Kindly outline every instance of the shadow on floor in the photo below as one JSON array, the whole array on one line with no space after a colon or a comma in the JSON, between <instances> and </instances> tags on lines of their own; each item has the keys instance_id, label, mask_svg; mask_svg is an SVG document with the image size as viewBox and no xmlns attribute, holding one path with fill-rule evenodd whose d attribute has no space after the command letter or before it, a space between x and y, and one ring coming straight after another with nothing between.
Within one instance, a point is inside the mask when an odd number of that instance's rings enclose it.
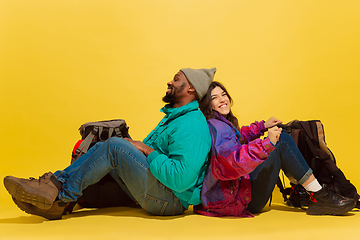
<instances>
[{"instance_id":1,"label":"shadow on floor","mask_svg":"<svg viewBox=\"0 0 360 240\"><path fill-rule=\"evenodd\" d=\"M159 216L153 215L147 212L140 207L136 206L132 207L122 207L100 208L85 208L77 210L70 214L63 215L62 220L50 220L34 215L22 216L15 218L8 218L0 219L0 224L4 223L15 224L37 224L49 221L60 221L69 219L74 218L79 218L89 216L108 216L131 217L136 217L148 219L165 220L169 220L181 218L185 217L185 216L194 214L192 210L186 210L182 215L172 216Z\"/></svg>"},{"instance_id":2,"label":"shadow on floor","mask_svg":"<svg viewBox=\"0 0 360 240\"><path fill-rule=\"evenodd\" d=\"M138 206L131 207L122 207L102 208L98 209L94 208L87 208L79 209L70 214L64 215L61 220L54 220L57 221L63 221L69 219L76 218L80 218L90 216L104 216L135 217L147 219L164 220L171 220L176 219L183 218L187 216L195 214L191 208L185 211L184 214L176 216L156 216L149 213L144 210ZM50 221L44 218L38 216L32 215L22 216L14 218L8 218L0 219L0 224L38 224ZM306 208L301 209L287 206L284 204L276 203L272 203L271 206L267 206L259 213L253 215L255 216L259 216L265 213L272 211L301 212L306 213ZM356 214L354 213L360 211L359 209L354 208L352 211L342 216L352 216ZM235 218L233 217L224 217L227 218Z\"/></svg>"}]
</instances>

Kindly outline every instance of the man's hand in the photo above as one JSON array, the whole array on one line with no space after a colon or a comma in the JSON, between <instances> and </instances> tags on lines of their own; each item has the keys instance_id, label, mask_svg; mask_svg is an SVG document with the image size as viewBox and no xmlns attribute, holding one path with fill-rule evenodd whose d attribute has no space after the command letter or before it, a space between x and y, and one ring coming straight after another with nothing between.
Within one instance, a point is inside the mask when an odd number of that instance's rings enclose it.
<instances>
[{"instance_id":1,"label":"man's hand","mask_svg":"<svg viewBox=\"0 0 360 240\"><path fill-rule=\"evenodd\" d=\"M268 131L268 137L271 142L271 144L272 142L275 146L278 141L281 134L282 128L279 128L275 126L275 127L270 128Z\"/></svg>"},{"instance_id":2,"label":"man's hand","mask_svg":"<svg viewBox=\"0 0 360 240\"><path fill-rule=\"evenodd\" d=\"M280 123L280 124L283 122L273 117L269 118L264 124L266 129L274 127L275 125Z\"/></svg>"},{"instance_id":3,"label":"man's hand","mask_svg":"<svg viewBox=\"0 0 360 240\"><path fill-rule=\"evenodd\" d=\"M123 138L132 144L134 146L146 156L147 156L152 152L155 150L153 149L142 142L140 141L135 141L129 138Z\"/></svg>"}]
</instances>

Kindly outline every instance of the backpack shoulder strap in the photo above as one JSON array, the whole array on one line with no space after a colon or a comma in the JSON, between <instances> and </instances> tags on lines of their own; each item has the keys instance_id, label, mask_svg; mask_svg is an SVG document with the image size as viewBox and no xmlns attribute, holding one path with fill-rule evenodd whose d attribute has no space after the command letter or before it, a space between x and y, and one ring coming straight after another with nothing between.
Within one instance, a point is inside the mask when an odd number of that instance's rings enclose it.
<instances>
[{"instance_id":1,"label":"backpack shoulder strap","mask_svg":"<svg viewBox=\"0 0 360 240\"><path fill-rule=\"evenodd\" d=\"M99 127L98 126L94 126L92 130L85 138L81 143L77 149L75 150L74 155L74 161L83 154L85 154L87 151L94 137L98 132L99 131Z\"/></svg>"},{"instance_id":2,"label":"backpack shoulder strap","mask_svg":"<svg viewBox=\"0 0 360 240\"><path fill-rule=\"evenodd\" d=\"M316 120L315 123L317 128L319 144L320 149L323 151L328 155L330 155L330 153L325 141L325 138L323 125L320 120Z\"/></svg>"}]
</instances>

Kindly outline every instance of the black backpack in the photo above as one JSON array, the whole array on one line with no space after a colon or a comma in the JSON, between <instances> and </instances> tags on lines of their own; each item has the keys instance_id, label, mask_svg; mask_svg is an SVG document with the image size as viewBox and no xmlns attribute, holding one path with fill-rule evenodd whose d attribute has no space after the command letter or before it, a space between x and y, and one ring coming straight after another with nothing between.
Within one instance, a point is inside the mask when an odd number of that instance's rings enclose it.
<instances>
[{"instance_id":1,"label":"black backpack","mask_svg":"<svg viewBox=\"0 0 360 240\"><path fill-rule=\"evenodd\" d=\"M130 205L135 203L125 192L109 173L98 182L89 186L83 190L83 195L74 203L68 207L68 212L71 212L73 207L77 203L82 207L95 208L112 207L125 206ZM86 123L80 126L79 131L82 138L75 145L72 154L71 164L72 163L77 160L80 156L84 154L93 146L98 142L105 141L111 137L124 137L131 138L128 132L129 127L128 127L124 119L116 119L107 121L91 122Z\"/></svg>"},{"instance_id":2,"label":"black backpack","mask_svg":"<svg viewBox=\"0 0 360 240\"><path fill-rule=\"evenodd\" d=\"M323 125L320 120L301 121L295 120L285 124L278 124L277 126L285 129L287 133L291 135L308 164L313 171L314 175L318 180L320 184L325 185L331 190L345 197L353 198L357 203L357 208L360 208L359 195L355 187L345 176L343 172L337 167L334 155L327 146L325 141L325 137ZM277 185L282 193L284 198L288 205L293 206L300 207L307 204L299 203L308 195L302 186L291 184L292 188L285 189L279 176Z\"/></svg>"}]
</instances>

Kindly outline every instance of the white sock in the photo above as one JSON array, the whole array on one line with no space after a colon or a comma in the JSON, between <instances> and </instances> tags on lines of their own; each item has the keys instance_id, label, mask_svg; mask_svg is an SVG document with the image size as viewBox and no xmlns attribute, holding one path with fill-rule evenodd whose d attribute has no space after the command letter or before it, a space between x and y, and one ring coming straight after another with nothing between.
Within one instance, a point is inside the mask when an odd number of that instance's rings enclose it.
<instances>
[{"instance_id":1,"label":"white sock","mask_svg":"<svg viewBox=\"0 0 360 240\"><path fill-rule=\"evenodd\" d=\"M315 180L310 183L306 186L303 187L308 191L313 192L317 192L322 189L322 187L317 180L316 178Z\"/></svg>"}]
</instances>

